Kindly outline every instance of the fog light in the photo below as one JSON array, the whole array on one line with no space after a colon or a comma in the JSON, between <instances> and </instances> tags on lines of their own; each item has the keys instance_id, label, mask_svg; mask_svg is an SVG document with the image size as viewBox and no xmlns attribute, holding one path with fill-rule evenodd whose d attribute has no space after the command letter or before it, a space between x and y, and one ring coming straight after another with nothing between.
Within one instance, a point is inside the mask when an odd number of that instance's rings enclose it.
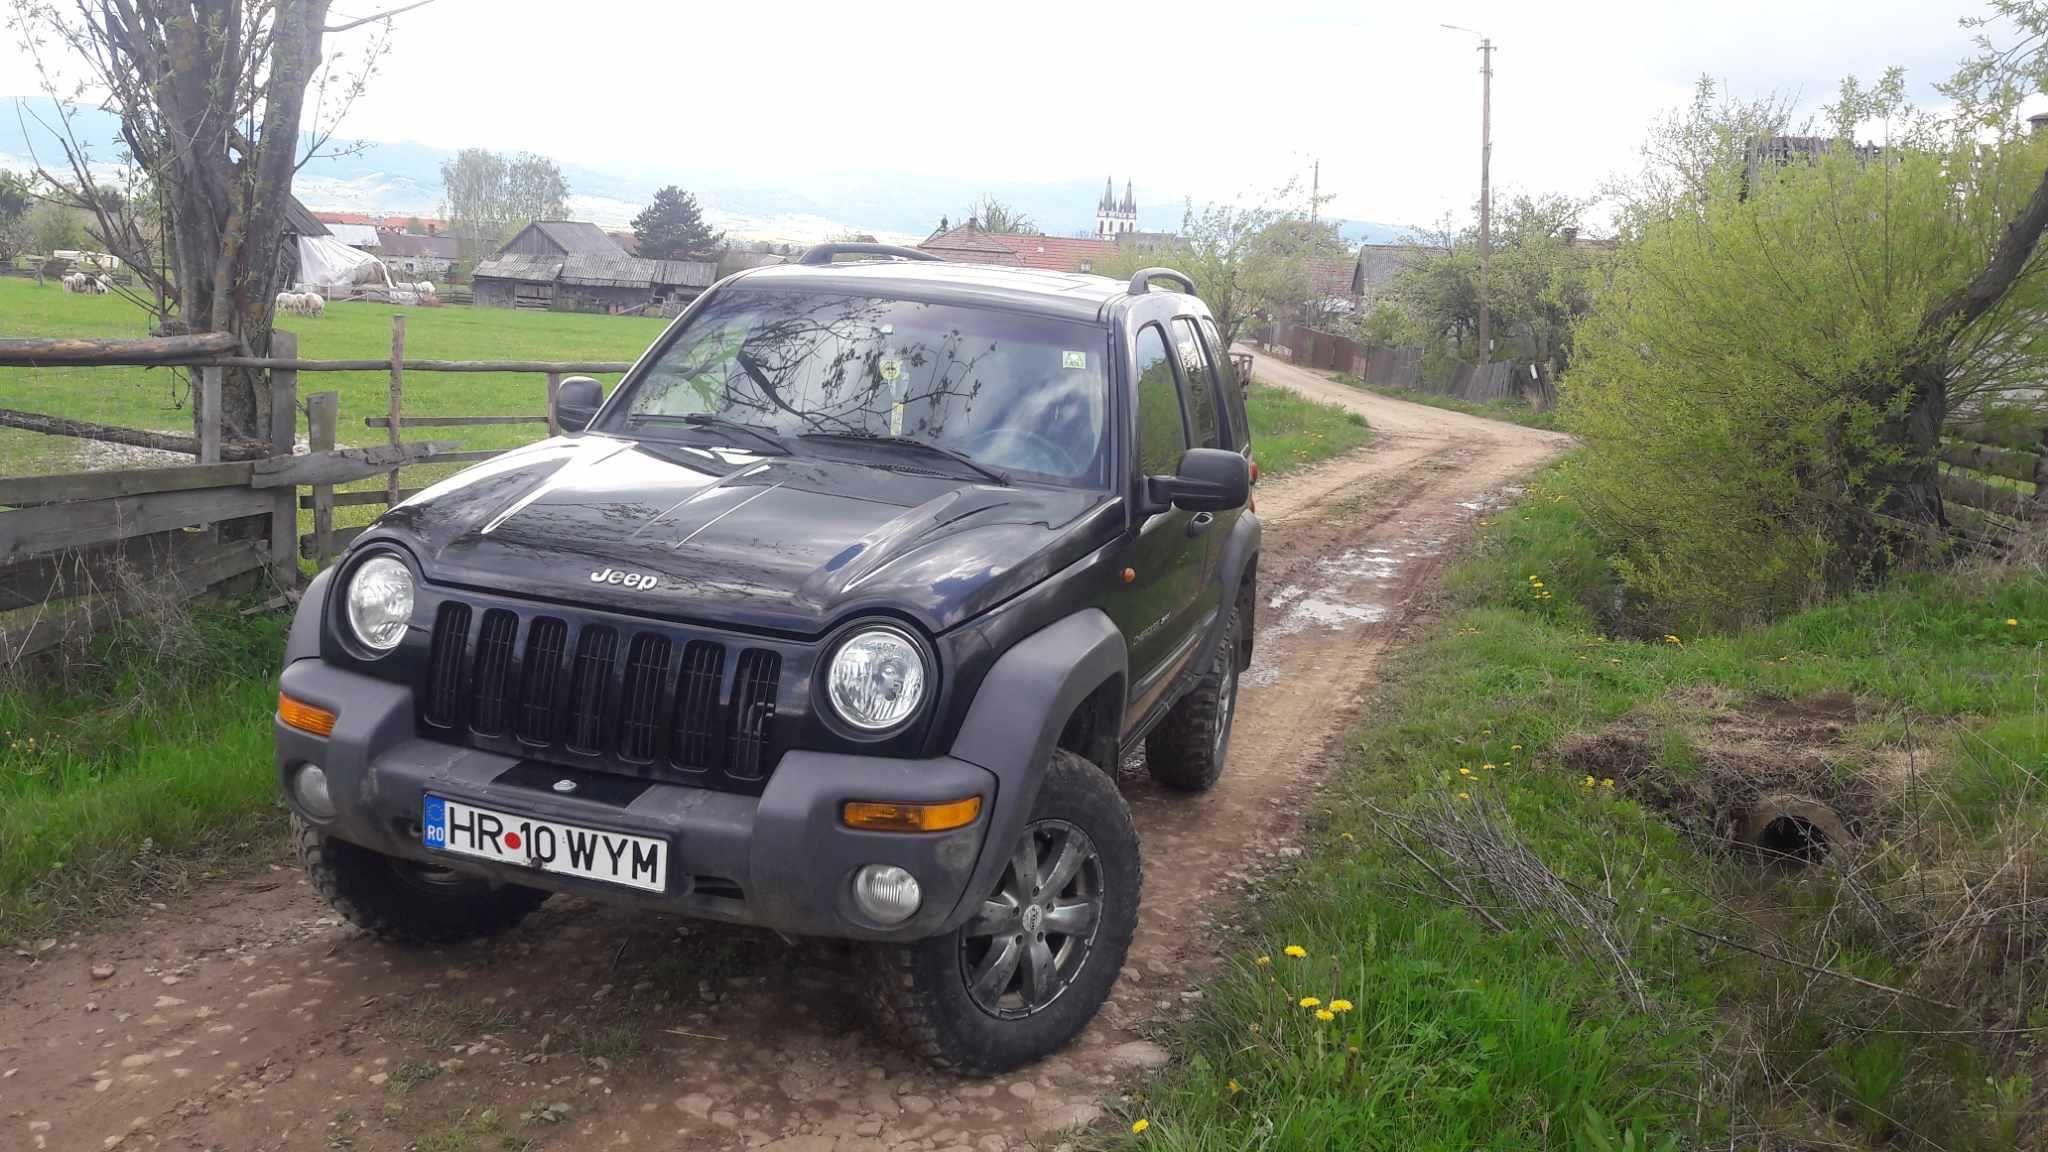
<instances>
[{"instance_id":1,"label":"fog light","mask_svg":"<svg viewBox=\"0 0 2048 1152\"><path fill-rule=\"evenodd\" d=\"M896 866L872 864L863 867L856 873L854 883L854 902L862 914L881 925L893 925L903 922L915 914L921 903L920 885L909 872Z\"/></svg>"},{"instance_id":2,"label":"fog light","mask_svg":"<svg viewBox=\"0 0 2048 1152\"><path fill-rule=\"evenodd\" d=\"M323 819L335 816L335 810L329 791L327 778L322 767L308 764L299 769L293 783L294 796L301 808L309 815Z\"/></svg>"}]
</instances>

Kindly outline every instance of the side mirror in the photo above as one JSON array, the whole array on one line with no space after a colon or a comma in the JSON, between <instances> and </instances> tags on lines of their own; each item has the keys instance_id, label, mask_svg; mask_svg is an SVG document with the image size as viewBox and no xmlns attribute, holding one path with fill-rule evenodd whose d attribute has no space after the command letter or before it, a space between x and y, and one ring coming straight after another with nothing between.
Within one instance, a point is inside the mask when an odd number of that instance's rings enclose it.
<instances>
[{"instance_id":1,"label":"side mirror","mask_svg":"<svg viewBox=\"0 0 2048 1152\"><path fill-rule=\"evenodd\" d=\"M581 432L587 429L604 400L602 385L595 379L585 376L572 376L562 380L557 392L555 413L558 426L564 432Z\"/></svg>"},{"instance_id":2,"label":"side mirror","mask_svg":"<svg viewBox=\"0 0 2048 1152\"><path fill-rule=\"evenodd\" d=\"M1250 496L1250 465L1238 452L1212 448L1194 448L1183 452L1175 475L1147 477L1146 484L1150 500L1160 508L1170 505L1188 511L1222 511L1244 507Z\"/></svg>"}]
</instances>

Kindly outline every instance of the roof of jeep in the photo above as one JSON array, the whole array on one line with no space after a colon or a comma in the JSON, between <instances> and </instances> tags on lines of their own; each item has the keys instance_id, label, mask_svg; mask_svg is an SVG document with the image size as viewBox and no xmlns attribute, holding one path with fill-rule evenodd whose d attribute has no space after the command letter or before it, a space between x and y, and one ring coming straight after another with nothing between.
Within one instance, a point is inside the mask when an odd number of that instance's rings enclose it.
<instances>
[{"instance_id":1,"label":"roof of jeep","mask_svg":"<svg viewBox=\"0 0 2048 1152\"><path fill-rule=\"evenodd\" d=\"M912 295L937 302L1003 307L1089 321L1102 319L1109 304L1127 295L1127 283L1106 277L1014 267L935 261L872 260L817 266L785 265L760 268L743 275L747 287L810 288L870 295Z\"/></svg>"}]
</instances>

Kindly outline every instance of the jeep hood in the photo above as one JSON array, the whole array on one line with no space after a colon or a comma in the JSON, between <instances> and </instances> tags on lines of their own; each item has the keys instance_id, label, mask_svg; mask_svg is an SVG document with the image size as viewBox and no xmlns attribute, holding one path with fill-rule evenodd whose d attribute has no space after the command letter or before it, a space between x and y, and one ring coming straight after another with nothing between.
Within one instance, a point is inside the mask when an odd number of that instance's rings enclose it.
<instances>
[{"instance_id":1,"label":"jeep hood","mask_svg":"<svg viewBox=\"0 0 2048 1152\"><path fill-rule=\"evenodd\" d=\"M385 514L370 534L412 548L429 582L710 624L812 636L867 608L906 612L937 633L991 608L1113 539L1122 526L1113 498L1102 492L989 485L970 480L806 455L758 457L734 450L588 436L554 439L501 455L423 491ZM887 458L893 466L921 469L927 462L908 454Z\"/></svg>"}]
</instances>

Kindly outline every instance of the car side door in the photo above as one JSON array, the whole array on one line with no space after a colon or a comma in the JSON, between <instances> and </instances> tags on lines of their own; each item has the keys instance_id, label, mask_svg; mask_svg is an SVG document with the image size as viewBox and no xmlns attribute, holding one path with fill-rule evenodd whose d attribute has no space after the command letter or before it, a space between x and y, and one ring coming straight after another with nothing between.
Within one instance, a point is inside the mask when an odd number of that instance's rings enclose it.
<instances>
[{"instance_id":1,"label":"car side door","mask_svg":"<svg viewBox=\"0 0 2048 1152\"><path fill-rule=\"evenodd\" d=\"M1232 448L1212 356L1194 316L1182 316L1173 320L1173 333L1181 366L1185 405L1194 447ZM1197 515L1189 526L1205 543L1196 607L1202 624L1206 625L1221 603L1221 583L1216 577L1230 529L1242 509L1231 509Z\"/></svg>"},{"instance_id":2,"label":"car side door","mask_svg":"<svg viewBox=\"0 0 2048 1152\"><path fill-rule=\"evenodd\" d=\"M1194 648L1184 624L1195 606L1206 543L1199 530L1189 530L1195 515L1177 507L1135 516L1127 549L1130 579L1119 587L1108 608L1126 641L1131 678L1126 730L1147 716L1190 658ZM1175 354L1162 320L1142 323L1132 344L1133 451L1126 481L1134 511L1146 503L1145 476L1174 473L1189 441Z\"/></svg>"}]
</instances>

